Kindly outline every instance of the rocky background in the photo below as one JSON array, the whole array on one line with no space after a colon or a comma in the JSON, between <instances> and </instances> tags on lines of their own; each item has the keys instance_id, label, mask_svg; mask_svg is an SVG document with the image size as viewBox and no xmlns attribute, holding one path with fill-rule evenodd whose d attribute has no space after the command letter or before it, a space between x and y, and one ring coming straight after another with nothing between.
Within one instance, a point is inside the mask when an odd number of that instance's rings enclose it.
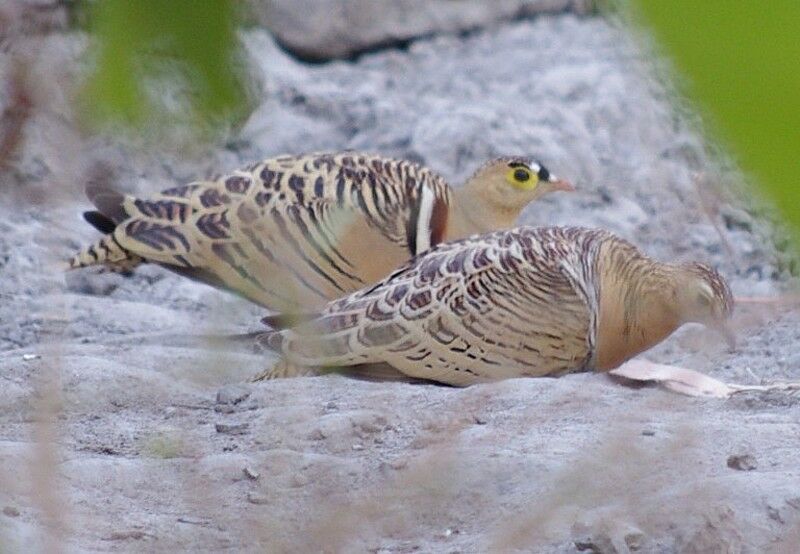
<instances>
[{"instance_id":1,"label":"rocky background","mask_svg":"<svg viewBox=\"0 0 800 554\"><path fill-rule=\"evenodd\" d=\"M72 101L87 69L88 38L70 26L76 17L72 2L25 0L0 8L0 339L0 552L46 551L447 552L796 552L800 537L800 398L779 393L742 395L726 401L684 398L652 387L630 388L599 374L510 381L461 389L393 383L372 383L332 376L247 385L246 379L272 362L244 345L219 345L201 337L256 329L262 311L237 298L149 267L128 278L89 271L63 275L59 262L96 234L79 216L88 205L81 190L98 162L112 168L118 189L143 193L228 170L278 153L352 148L414 159L429 165L457 184L491 155L531 154L578 185L579 194L553 196L526 211L524 223L589 225L610 228L660 259L706 260L723 270L738 296L777 297L791 290L792 265L738 172L701 138L701 120L678 101L650 51L623 26L576 1L252 1L249 24L241 33L255 99L252 114L218 144L200 144L174 130L171 135L92 134L81 124ZM735 317L741 347L729 354L715 335L690 325L645 357L738 382L800 378L800 317L792 306L741 304Z\"/></svg>"}]
</instances>

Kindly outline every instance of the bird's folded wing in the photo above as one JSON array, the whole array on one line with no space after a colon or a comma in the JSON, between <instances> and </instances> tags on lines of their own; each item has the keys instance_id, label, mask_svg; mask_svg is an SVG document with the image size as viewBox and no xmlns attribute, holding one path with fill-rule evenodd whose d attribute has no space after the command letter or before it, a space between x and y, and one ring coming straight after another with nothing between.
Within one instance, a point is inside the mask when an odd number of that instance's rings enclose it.
<instances>
[{"instance_id":1,"label":"bird's folded wing","mask_svg":"<svg viewBox=\"0 0 800 554\"><path fill-rule=\"evenodd\" d=\"M472 239L443 245L417 258L374 287L334 302L316 319L283 333L283 352L297 365L328 367L386 362L409 376L457 385L464 385L496 378L559 373L578 368L588 358L588 309L585 299L576 293L567 276L554 264L534 268L523 258L492 240Z\"/></svg>"},{"instance_id":2,"label":"bird's folded wing","mask_svg":"<svg viewBox=\"0 0 800 554\"><path fill-rule=\"evenodd\" d=\"M308 311L380 278L407 258L404 248L388 238L357 208L322 199L314 199L302 204L275 203L261 207L249 202L230 203L193 209L186 217L164 217L169 213L181 214L183 200L165 198L150 202L158 207L128 219L114 233L121 245L147 259L199 280L234 291L268 308L279 311Z\"/></svg>"}]
</instances>

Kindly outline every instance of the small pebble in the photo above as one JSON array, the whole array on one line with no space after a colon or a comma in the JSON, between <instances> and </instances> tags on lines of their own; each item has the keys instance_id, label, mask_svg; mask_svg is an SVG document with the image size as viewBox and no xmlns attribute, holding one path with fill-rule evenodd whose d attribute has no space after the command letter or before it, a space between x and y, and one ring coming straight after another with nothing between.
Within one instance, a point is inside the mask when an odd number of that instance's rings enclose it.
<instances>
[{"instance_id":1,"label":"small pebble","mask_svg":"<svg viewBox=\"0 0 800 554\"><path fill-rule=\"evenodd\" d=\"M769 518L781 524L785 524L786 523L780 513L779 509L773 506L769 505L767 507L767 513Z\"/></svg>"},{"instance_id":2,"label":"small pebble","mask_svg":"<svg viewBox=\"0 0 800 554\"><path fill-rule=\"evenodd\" d=\"M326 436L320 429L315 429L308 434L308 439L317 441L319 440L323 440L327 437Z\"/></svg>"},{"instance_id":3,"label":"small pebble","mask_svg":"<svg viewBox=\"0 0 800 554\"><path fill-rule=\"evenodd\" d=\"M195 525L202 526L207 526L209 522L206 520L197 518L187 517L178 517L176 521L180 523Z\"/></svg>"},{"instance_id":4,"label":"small pebble","mask_svg":"<svg viewBox=\"0 0 800 554\"><path fill-rule=\"evenodd\" d=\"M352 450L356 451L360 451L364 449L364 446L361 444L356 443L358 444L352 444Z\"/></svg>"},{"instance_id":5,"label":"small pebble","mask_svg":"<svg viewBox=\"0 0 800 554\"><path fill-rule=\"evenodd\" d=\"M245 477L251 480L258 480L260 476L260 474L256 471L247 466L246 467L242 469L245 476Z\"/></svg>"},{"instance_id":6,"label":"small pebble","mask_svg":"<svg viewBox=\"0 0 800 554\"><path fill-rule=\"evenodd\" d=\"M11 506L5 506L3 509L3 514L9 517L18 517L20 514L19 510L15 507Z\"/></svg>"},{"instance_id":7,"label":"small pebble","mask_svg":"<svg viewBox=\"0 0 800 554\"><path fill-rule=\"evenodd\" d=\"M636 530L625 534L624 539L625 544L629 550L635 552L640 550L643 548L646 538L643 532Z\"/></svg>"},{"instance_id":8,"label":"small pebble","mask_svg":"<svg viewBox=\"0 0 800 554\"><path fill-rule=\"evenodd\" d=\"M250 492L247 496L247 501L253 504L260 505L268 504L269 500L267 497L257 493Z\"/></svg>"},{"instance_id":9,"label":"small pebble","mask_svg":"<svg viewBox=\"0 0 800 554\"><path fill-rule=\"evenodd\" d=\"M122 284L124 277L116 273L108 273L68 272L65 277L65 283L68 291L97 296L108 296Z\"/></svg>"},{"instance_id":10,"label":"small pebble","mask_svg":"<svg viewBox=\"0 0 800 554\"><path fill-rule=\"evenodd\" d=\"M732 469L743 471L750 471L756 469L757 465L755 457L749 454L744 454L740 455L732 455L727 458L727 466Z\"/></svg>"},{"instance_id":11,"label":"small pebble","mask_svg":"<svg viewBox=\"0 0 800 554\"><path fill-rule=\"evenodd\" d=\"M231 385L228 385L221 388L217 391L216 402L217 404L228 405L233 405L238 404L249 397L251 393L250 389L246 386L238 384Z\"/></svg>"},{"instance_id":12,"label":"small pebble","mask_svg":"<svg viewBox=\"0 0 800 554\"><path fill-rule=\"evenodd\" d=\"M244 434L247 430L249 426L248 423L230 424L220 423L216 423L215 428L218 433L233 434Z\"/></svg>"},{"instance_id":13,"label":"small pebble","mask_svg":"<svg viewBox=\"0 0 800 554\"><path fill-rule=\"evenodd\" d=\"M297 488L306 486L309 482L309 477L303 473L299 473L292 476L290 486Z\"/></svg>"},{"instance_id":14,"label":"small pebble","mask_svg":"<svg viewBox=\"0 0 800 554\"><path fill-rule=\"evenodd\" d=\"M731 230L740 229L750 232L752 230L754 222L752 216L745 211L726 204L720 208L720 214L727 229Z\"/></svg>"},{"instance_id":15,"label":"small pebble","mask_svg":"<svg viewBox=\"0 0 800 554\"><path fill-rule=\"evenodd\" d=\"M655 431L654 430L646 429L644 430L643 430L641 434L644 436L653 436L655 435Z\"/></svg>"},{"instance_id":16,"label":"small pebble","mask_svg":"<svg viewBox=\"0 0 800 554\"><path fill-rule=\"evenodd\" d=\"M402 459L398 459L393 461L388 464L391 468L395 470L399 470L406 469L408 465L408 464L407 460Z\"/></svg>"},{"instance_id":17,"label":"small pebble","mask_svg":"<svg viewBox=\"0 0 800 554\"><path fill-rule=\"evenodd\" d=\"M143 531L139 530L132 530L130 531L119 531L113 532L108 536L102 539L108 541L135 540L139 540L144 538L149 535Z\"/></svg>"},{"instance_id":18,"label":"small pebble","mask_svg":"<svg viewBox=\"0 0 800 554\"><path fill-rule=\"evenodd\" d=\"M30 361L42 358L39 356L41 355L28 353L29 354L23 354L22 357L23 361Z\"/></svg>"}]
</instances>

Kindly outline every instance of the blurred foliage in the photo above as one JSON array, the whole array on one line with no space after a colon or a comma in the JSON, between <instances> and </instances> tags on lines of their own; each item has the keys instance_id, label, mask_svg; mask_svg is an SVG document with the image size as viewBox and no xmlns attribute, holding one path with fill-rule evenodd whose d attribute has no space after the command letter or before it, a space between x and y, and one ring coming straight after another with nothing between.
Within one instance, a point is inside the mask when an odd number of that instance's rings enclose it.
<instances>
[{"instance_id":1,"label":"blurred foliage","mask_svg":"<svg viewBox=\"0 0 800 554\"><path fill-rule=\"evenodd\" d=\"M243 86L235 68L239 46L236 36L236 12L233 0L101 0L87 4L85 9L92 38L96 67L84 93L87 116L96 121L110 121L136 124L168 121L176 115L169 93L159 97L147 87L156 81L169 83L186 94L179 94L179 119L186 119L205 125L210 119L229 118L240 115L244 107Z\"/></svg>"},{"instance_id":2,"label":"blurred foliage","mask_svg":"<svg viewBox=\"0 0 800 554\"><path fill-rule=\"evenodd\" d=\"M797 182L800 171L800 37L800 0L771 0L767 2L756 0L705 0L701 2L694 0L634 0L635 15L644 21L674 60L678 70L688 79L688 93L710 117L710 126L729 146L744 170L756 177L758 185L771 197L794 230L796 238L800 238L800 187Z\"/></svg>"}]
</instances>

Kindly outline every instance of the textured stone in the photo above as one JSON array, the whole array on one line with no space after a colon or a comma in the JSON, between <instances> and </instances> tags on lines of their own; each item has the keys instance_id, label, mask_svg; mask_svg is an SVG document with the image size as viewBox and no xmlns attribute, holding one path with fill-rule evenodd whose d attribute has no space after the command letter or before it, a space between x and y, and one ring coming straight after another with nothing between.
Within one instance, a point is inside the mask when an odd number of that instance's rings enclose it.
<instances>
[{"instance_id":1,"label":"textured stone","mask_svg":"<svg viewBox=\"0 0 800 554\"><path fill-rule=\"evenodd\" d=\"M251 0L250 5L254 18L273 33L281 45L297 56L309 60L322 60L345 57L386 46L401 45L415 38L443 33L454 33L483 28L500 22L538 14L568 11L585 12L589 4L586 0L369 0Z\"/></svg>"},{"instance_id":2,"label":"textured stone","mask_svg":"<svg viewBox=\"0 0 800 554\"><path fill-rule=\"evenodd\" d=\"M233 405L238 404L246 399L250 396L251 392L247 385L239 384L232 384L221 388L217 391L216 404Z\"/></svg>"}]
</instances>

